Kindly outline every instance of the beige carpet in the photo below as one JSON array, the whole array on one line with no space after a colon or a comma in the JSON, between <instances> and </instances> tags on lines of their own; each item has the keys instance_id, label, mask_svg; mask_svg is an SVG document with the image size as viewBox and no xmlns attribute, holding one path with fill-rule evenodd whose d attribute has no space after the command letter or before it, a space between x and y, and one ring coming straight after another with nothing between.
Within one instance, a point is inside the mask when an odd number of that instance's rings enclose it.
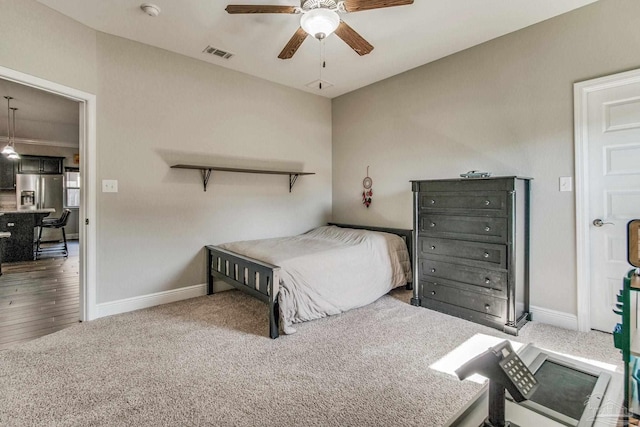
<instances>
[{"instance_id":1,"label":"beige carpet","mask_svg":"<svg viewBox=\"0 0 640 427\"><path fill-rule=\"evenodd\" d=\"M299 325L298 333L272 340L267 337L267 306L235 290L84 323L0 353L0 426L436 426L441 425L482 387L429 368L431 364L477 333L508 337L495 330L408 304L410 293L401 289L368 306L344 314ZM571 332L533 322L526 325L517 340L534 342L541 347L620 365L620 354L613 348L610 334Z\"/></svg>"}]
</instances>

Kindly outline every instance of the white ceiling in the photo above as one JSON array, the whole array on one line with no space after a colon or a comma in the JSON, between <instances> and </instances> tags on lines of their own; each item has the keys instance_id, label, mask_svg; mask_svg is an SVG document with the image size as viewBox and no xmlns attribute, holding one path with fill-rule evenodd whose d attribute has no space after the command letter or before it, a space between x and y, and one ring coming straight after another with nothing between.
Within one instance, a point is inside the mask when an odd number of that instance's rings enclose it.
<instances>
[{"instance_id":1,"label":"white ceiling","mask_svg":"<svg viewBox=\"0 0 640 427\"><path fill-rule=\"evenodd\" d=\"M280 60L277 56L299 26L299 15L283 14L227 14L224 10L227 4L287 5L299 6L296 0L37 0L41 3L97 30L162 48L298 89L332 98L500 36L596 1L592 0L417 0L411 5L343 14L342 19L375 47L371 54L360 57L334 34L325 40L326 67L321 77L334 86L321 90L305 87L320 77L320 44L309 36L292 59ZM226 60L201 53L207 44L232 53L235 57ZM157 17L149 17L138 7L145 2L157 4L163 12Z\"/></svg>"},{"instance_id":2,"label":"white ceiling","mask_svg":"<svg viewBox=\"0 0 640 427\"><path fill-rule=\"evenodd\" d=\"M7 123L7 102L4 96L12 96L11 107L18 108L15 117L17 138L37 138L41 132L49 133L44 138L50 140L58 140L60 128L66 128L75 129L74 139L77 143L77 130L79 126L79 107L78 102L41 90L3 79L0 79L0 135L6 135Z\"/></svg>"}]
</instances>

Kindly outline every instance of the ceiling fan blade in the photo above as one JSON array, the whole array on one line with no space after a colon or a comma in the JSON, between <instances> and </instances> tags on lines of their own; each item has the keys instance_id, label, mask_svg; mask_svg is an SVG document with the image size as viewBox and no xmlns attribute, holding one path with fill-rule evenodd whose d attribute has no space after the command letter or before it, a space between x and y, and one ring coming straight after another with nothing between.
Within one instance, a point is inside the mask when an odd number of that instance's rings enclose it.
<instances>
[{"instance_id":1,"label":"ceiling fan blade","mask_svg":"<svg viewBox=\"0 0 640 427\"><path fill-rule=\"evenodd\" d=\"M338 27L335 31L335 34L340 38L348 45L357 53L361 56L365 55L371 52L375 48L354 30L343 21L341 21Z\"/></svg>"},{"instance_id":2,"label":"ceiling fan blade","mask_svg":"<svg viewBox=\"0 0 640 427\"><path fill-rule=\"evenodd\" d=\"M277 58L284 59L289 59L293 57L293 56L304 41L308 35L307 32L300 27L292 37L287 44L283 49Z\"/></svg>"},{"instance_id":3,"label":"ceiling fan blade","mask_svg":"<svg viewBox=\"0 0 640 427\"><path fill-rule=\"evenodd\" d=\"M228 5L225 10L230 14L240 14L263 13L285 13L292 14L297 13L297 7L293 6L264 5L263 5Z\"/></svg>"},{"instance_id":4,"label":"ceiling fan blade","mask_svg":"<svg viewBox=\"0 0 640 427\"><path fill-rule=\"evenodd\" d=\"M413 0L344 0L344 7L347 12L354 12L373 9L383 8L397 6L408 5L413 4Z\"/></svg>"}]
</instances>

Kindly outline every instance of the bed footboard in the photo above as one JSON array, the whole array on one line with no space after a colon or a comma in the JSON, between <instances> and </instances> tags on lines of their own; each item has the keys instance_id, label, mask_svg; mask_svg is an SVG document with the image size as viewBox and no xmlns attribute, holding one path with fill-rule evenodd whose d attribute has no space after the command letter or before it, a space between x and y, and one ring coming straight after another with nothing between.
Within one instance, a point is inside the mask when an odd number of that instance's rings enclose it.
<instances>
[{"instance_id":1,"label":"bed footboard","mask_svg":"<svg viewBox=\"0 0 640 427\"><path fill-rule=\"evenodd\" d=\"M208 262L207 267L207 294L214 294L214 289L213 285L215 280L220 280L240 290L245 292L262 301L267 303L269 307L269 336L274 339L279 336L279 309L277 300L280 277L280 267L226 250L216 246L206 246Z\"/></svg>"}]
</instances>

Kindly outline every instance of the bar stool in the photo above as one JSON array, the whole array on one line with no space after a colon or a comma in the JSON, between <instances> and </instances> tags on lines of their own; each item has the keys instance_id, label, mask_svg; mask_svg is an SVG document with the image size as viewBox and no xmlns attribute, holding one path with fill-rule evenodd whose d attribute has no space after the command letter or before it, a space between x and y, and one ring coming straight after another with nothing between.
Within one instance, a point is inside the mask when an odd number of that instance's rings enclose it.
<instances>
[{"instance_id":1,"label":"bar stool","mask_svg":"<svg viewBox=\"0 0 640 427\"><path fill-rule=\"evenodd\" d=\"M59 218L44 218L40 227L36 244L36 249L35 258L38 259L39 255L44 253L61 252L65 258L68 257L68 249L65 231L64 227L66 226L71 212L69 209L64 209L63 212ZM42 228L60 229L62 233L63 242L57 246L41 248Z\"/></svg>"}]
</instances>

